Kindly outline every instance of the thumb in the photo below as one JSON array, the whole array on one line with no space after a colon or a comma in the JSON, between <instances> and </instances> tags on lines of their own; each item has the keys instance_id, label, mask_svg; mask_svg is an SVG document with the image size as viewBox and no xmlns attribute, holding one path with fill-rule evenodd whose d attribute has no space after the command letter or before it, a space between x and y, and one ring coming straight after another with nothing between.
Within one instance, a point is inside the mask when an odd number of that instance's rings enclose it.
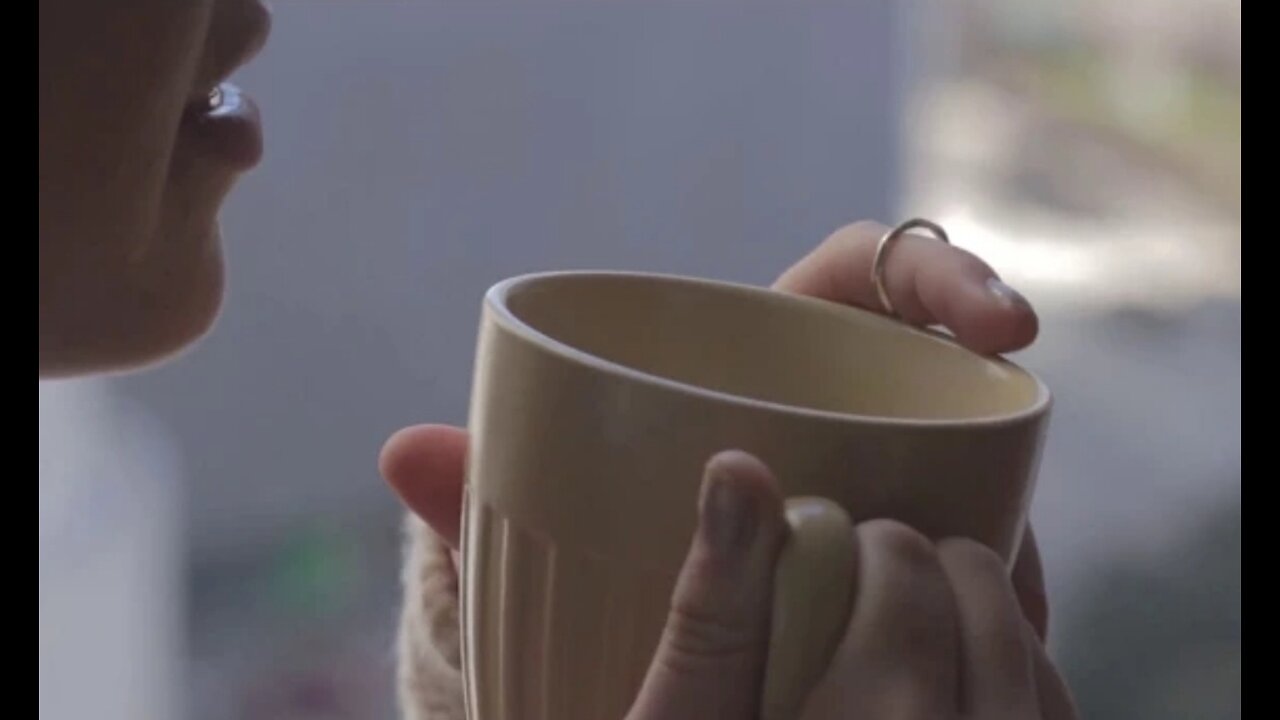
<instances>
[{"instance_id":1,"label":"thumb","mask_svg":"<svg viewBox=\"0 0 1280 720\"><path fill-rule=\"evenodd\" d=\"M757 716L768 643L774 566L787 532L774 476L759 460L737 451L718 454L706 467L699 506L699 525L677 583L666 630L628 720L746 720Z\"/></svg>"},{"instance_id":2,"label":"thumb","mask_svg":"<svg viewBox=\"0 0 1280 720\"><path fill-rule=\"evenodd\" d=\"M379 458L379 468L384 478L409 509L429 525L436 534L455 550L459 547L459 533L468 436L464 429L440 425L418 425L399 430L385 443Z\"/></svg>"}]
</instances>

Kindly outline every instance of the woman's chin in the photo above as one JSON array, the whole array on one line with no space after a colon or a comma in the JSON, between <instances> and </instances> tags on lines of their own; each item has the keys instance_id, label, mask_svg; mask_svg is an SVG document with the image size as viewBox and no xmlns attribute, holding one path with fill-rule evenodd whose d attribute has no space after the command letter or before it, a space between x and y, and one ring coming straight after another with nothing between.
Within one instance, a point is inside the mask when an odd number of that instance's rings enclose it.
<instances>
[{"instance_id":1,"label":"woman's chin","mask_svg":"<svg viewBox=\"0 0 1280 720\"><path fill-rule=\"evenodd\" d=\"M216 323L223 299L223 271L220 253L214 251L196 263L188 263L146 273L128 285L110 288L74 306L51 307L42 305L40 321L40 378L62 378L94 373L128 372L156 365L181 354L209 333Z\"/></svg>"}]
</instances>

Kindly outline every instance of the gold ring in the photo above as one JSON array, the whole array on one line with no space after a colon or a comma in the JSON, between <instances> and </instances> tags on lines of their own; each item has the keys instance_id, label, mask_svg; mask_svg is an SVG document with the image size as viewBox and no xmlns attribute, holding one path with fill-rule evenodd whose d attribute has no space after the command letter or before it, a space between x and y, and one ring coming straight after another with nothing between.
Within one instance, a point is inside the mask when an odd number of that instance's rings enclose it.
<instances>
[{"instance_id":1,"label":"gold ring","mask_svg":"<svg viewBox=\"0 0 1280 720\"><path fill-rule=\"evenodd\" d=\"M871 272L871 280L884 310L888 315L897 317L898 313L893 305L886 288L884 277L889 249L899 238L913 230L924 230L943 243L951 244L946 231L939 225L923 218L915 218L902 223L892 229L882 236L877 245L873 260Z\"/></svg>"}]
</instances>

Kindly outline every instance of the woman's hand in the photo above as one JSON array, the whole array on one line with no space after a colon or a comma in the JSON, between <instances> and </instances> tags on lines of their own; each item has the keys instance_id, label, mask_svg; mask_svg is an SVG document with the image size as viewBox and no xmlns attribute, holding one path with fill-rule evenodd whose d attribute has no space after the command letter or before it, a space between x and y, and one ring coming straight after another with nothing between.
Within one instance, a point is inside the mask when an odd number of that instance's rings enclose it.
<instances>
[{"instance_id":1,"label":"woman's hand","mask_svg":"<svg viewBox=\"0 0 1280 720\"><path fill-rule=\"evenodd\" d=\"M1038 331L1038 319L1027 300L1003 283L989 266L971 253L928 237L906 235L895 244L885 267L885 285L893 304L904 320L921 326L942 325L963 344L976 352L991 354L1019 350L1032 343ZM384 445L380 461L381 472L409 509L428 524L452 549L458 548L464 464L467 441L464 429L437 425L419 425L399 431ZM870 278L876 245L888 228L873 222L860 222L842 228L780 276L773 288L883 312ZM1039 555L1033 533L1027 533L1012 578L1024 613L1042 640L1047 634L1048 607Z\"/></svg>"},{"instance_id":2,"label":"woman's hand","mask_svg":"<svg viewBox=\"0 0 1280 720\"><path fill-rule=\"evenodd\" d=\"M1049 612L1035 536L1028 531L1010 579L991 552L963 539L932 543L900 523L873 521L858 526L859 562L858 597L846 636L824 680L813 693L806 719L845 717L854 712L871 717L980 717L1075 718L1069 695L1043 651ZM701 521L674 596L671 622L629 720L718 717L755 718L768 623L774 557L785 532L775 481L768 469L744 453L725 453L710 463L700 514ZM983 354L1010 352L1031 344L1039 325L1032 307L976 256L932 238L906 235L896 243L883 273L886 289L896 311L908 323L945 326L963 345ZM456 568L467 435L462 428L420 424L397 432L384 446L380 461L381 472L404 502L451 550ZM841 229L785 272L773 288L884 312L870 277L877 242L889 228L865 221ZM751 512L752 540L730 553L716 546L710 510L725 504ZM455 657L457 648L439 649ZM738 498L717 504L712 498Z\"/></svg>"},{"instance_id":3,"label":"woman's hand","mask_svg":"<svg viewBox=\"0 0 1280 720\"><path fill-rule=\"evenodd\" d=\"M895 718L901 720L1073 720L1077 717L1070 695L1024 615L1002 560L988 548L968 539L950 539L935 543L901 523L873 519L856 526L856 585L846 632L823 678L810 694L798 720L836 720L846 718ZM665 633L628 720L754 720L759 717L764 667L767 656L775 560L787 534L776 479L761 462L742 452L725 452L712 459L704 476L699 507L699 526L678 580Z\"/></svg>"}]
</instances>

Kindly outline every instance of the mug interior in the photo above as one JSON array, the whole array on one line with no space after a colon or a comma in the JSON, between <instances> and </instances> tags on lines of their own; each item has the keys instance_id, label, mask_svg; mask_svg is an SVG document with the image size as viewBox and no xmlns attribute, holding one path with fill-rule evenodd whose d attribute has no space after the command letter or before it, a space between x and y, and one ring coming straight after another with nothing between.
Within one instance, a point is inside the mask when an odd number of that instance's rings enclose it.
<instances>
[{"instance_id":1,"label":"mug interior","mask_svg":"<svg viewBox=\"0 0 1280 720\"><path fill-rule=\"evenodd\" d=\"M1047 402L1048 391L1033 375L1003 360L979 356L938 334L922 331L866 311L752 287L667 276L620 273L567 272L520 277L495 286L490 295L491 306L534 340L569 350L584 361L610 364L671 382L746 399L840 414L907 420L944 421L996 419L1031 411Z\"/></svg>"}]
</instances>

